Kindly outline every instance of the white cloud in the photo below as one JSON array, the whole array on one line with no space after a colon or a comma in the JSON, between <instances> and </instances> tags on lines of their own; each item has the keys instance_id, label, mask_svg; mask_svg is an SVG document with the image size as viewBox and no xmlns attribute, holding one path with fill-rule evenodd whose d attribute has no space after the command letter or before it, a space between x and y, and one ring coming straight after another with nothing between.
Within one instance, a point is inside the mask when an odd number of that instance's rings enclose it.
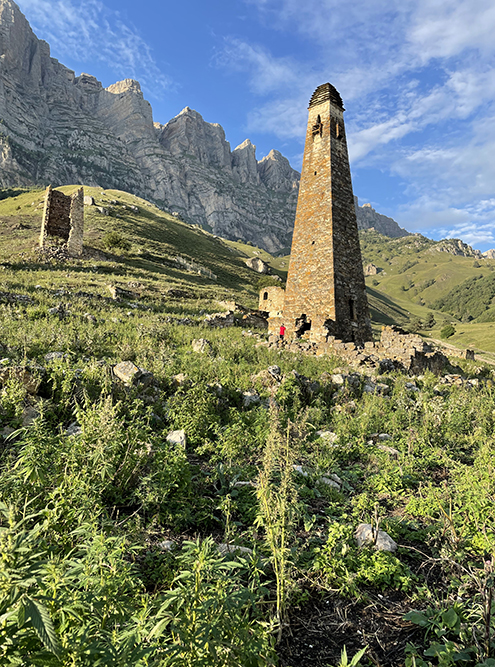
<instances>
[{"instance_id":1,"label":"white cloud","mask_svg":"<svg viewBox=\"0 0 495 667\"><path fill-rule=\"evenodd\" d=\"M160 70L149 47L134 27L123 20L120 13L109 9L99 0L18 0L20 6L38 37L48 41L53 52L60 58L70 58L79 62L86 67L97 61L102 62L116 73L117 77L138 79L143 87L151 96L158 97L165 91L175 86L174 82Z\"/></svg>"}]
</instances>

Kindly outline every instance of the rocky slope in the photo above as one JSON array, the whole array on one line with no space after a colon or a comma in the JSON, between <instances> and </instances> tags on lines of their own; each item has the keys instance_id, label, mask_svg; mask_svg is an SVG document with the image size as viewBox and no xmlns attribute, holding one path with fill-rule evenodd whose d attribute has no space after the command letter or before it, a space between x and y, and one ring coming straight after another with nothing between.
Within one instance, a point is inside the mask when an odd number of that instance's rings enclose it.
<instances>
[{"instance_id":1,"label":"rocky slope","mask_svg":"<svg viewBox=\"0 0 495 667\"><path fill-rule=\"evenodd\" d=\"M386 236L393 238L397 238L409 235L409 232L399 226L397 222L391 218L381 214L372 208L371 204L367 203L362 206L358 205L358 197L354 196L354 200L358 224L359 229L374 229L378 232Z\"/></svg>"},{"instance_id":2,"label":"rocky slope","mask_svg":"<svg viewBox=\"0 0 495 667\"><path fill-rule=\"evenodd\" d=\"M57 186L74 183L125 190L151 200L166 210L176 212L187 222L199 225L228 239L250 241L272 252L289 245L294 221L300 175L278 151L273 150L259 162L256 158L255 147L248 139L232 151L220 125L205 122L199 113L187 107L165 125L154 123L150 104L144 99L138 82L127 79L105 88L92 76L83 73L79 76L51 57L49 45L36 37L22 13L12 0L0 0L0 187L37 184ZM377 213L370 207L359 207L355 202L360 228L372 227L389 236L407 235L393 220Z\"/></svg>"}]
</instances>

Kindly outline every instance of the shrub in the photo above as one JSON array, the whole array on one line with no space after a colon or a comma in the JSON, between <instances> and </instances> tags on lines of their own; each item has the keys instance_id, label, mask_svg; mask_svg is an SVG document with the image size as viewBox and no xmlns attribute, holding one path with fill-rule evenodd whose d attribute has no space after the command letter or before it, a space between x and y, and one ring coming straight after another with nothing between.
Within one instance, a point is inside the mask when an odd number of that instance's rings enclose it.
<instances>
[{"instance_id":1,"label":"shrub","mask_svg":"<svg viewBox=\"0 0 495 667\"><path fill-rule=\"evenodd\" d=\"M440 335L442 339L447 339L454 335L455 333L455 328L450 324L443 327L440 332Z\"/></svg>"},{"instance_id":2,"label":"shrub","mask_svg":"<svg viewBox=\"0 0 495 667\"><path fill-rule=\"evenodd\" d=\"M117 249L126 251L130 250L131 246L131 242L123 237L119 232L113 231L106 234L103 238L103 243L106 248L110 250L114 250Z\"/></svg>"}]
</instances>

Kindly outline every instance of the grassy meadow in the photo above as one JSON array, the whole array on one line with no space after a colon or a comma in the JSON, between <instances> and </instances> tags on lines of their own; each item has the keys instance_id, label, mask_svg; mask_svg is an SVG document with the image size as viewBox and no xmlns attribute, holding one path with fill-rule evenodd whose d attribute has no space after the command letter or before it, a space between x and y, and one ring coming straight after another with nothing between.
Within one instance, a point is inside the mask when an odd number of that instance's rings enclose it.
<instances>
[{"instance_id":1,"label":"grassy meadow","mask_svg":"<svg viewBox=\"0 0 495 667\"><path fill-rule=\"evenodd\" d=\"M495 552L495 375L490 364L453 359L445 377L347 369L337 357L318 358L266 347L264 331L248 330L237 312L235 326L212 329L204 318L225 309L221 302L229 299L256 308L259 276L245 266L244 259L257 251L283 278L289 258L273 258L249 245L225 241L183 223L142 200L123 192L84 188L97 204L86 208L86 257L56 261L36 251L44 193L38 190L2 193L0 214L0 665L199 667L342 667L346 665L494 667L495 661L493 602ZM427 320L430 302L450 293L441 278L459 265L466 280L476 272L490 275L492 264L430 251L431 245L384 259L387 242L376 238L362 253L384 271L368 279L375 322ZM492 323L459 322L440 310L433 310L436 323L426 333L434 337L447 322L455 321L455 333L447 342L493 350ZM362 523L391 536L395 551L380 551L371 543L358 548L353 534ZM112 369L127 360L143 371L127 384ZM192 341L208 339L204 354L193 350ZM113 300L108 285L124 290L119 300ZM190 270L176 261L177 255L190 262ZM413 255L421 260L404 270Z\"/></svg>"}]
</instances>

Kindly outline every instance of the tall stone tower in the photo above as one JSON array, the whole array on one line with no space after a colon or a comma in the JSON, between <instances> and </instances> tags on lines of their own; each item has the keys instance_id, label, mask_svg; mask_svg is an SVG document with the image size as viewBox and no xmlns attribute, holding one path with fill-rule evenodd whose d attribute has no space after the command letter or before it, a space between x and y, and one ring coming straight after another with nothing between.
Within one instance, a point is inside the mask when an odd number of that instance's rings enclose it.
<instances>
[{"instance_id":1,"label":"tall stone tower","mask_svg":"<svg viewBox=\"0 0 495 667\"><path fill-rule=\"evenodd\" d=\"M340 94L330 83L318 87L311 97L299 194L282 320L286 327L286 337L291 338L302 335L315 342L324 342L329 335L346 342L363 343L372 339L350 172L343 115L344 109Z\"/></svg>"}]
</instances>

